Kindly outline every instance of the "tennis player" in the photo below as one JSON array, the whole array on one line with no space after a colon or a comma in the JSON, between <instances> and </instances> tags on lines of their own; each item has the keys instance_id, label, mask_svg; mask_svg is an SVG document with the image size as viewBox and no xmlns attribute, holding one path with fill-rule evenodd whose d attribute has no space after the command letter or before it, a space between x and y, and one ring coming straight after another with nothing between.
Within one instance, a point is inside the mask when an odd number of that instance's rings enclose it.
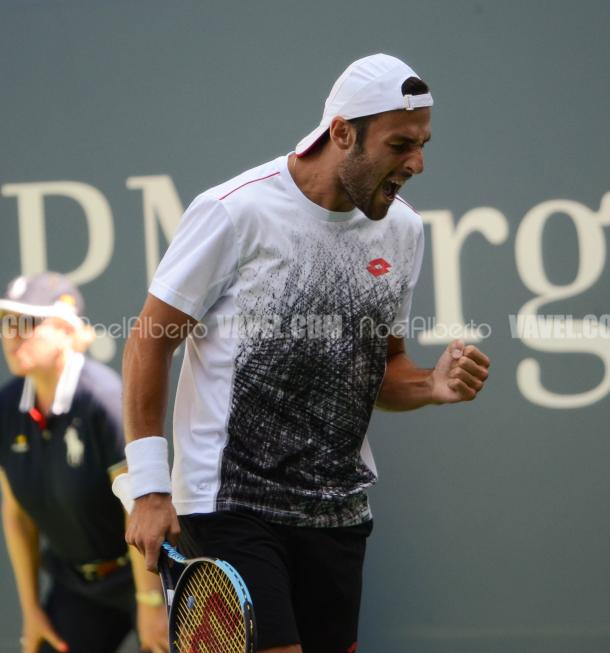
<instances>
[{"instance_id":1,"label":"tennis player","mask_svg":"<svg viewBox=\"0 0 610 653\"><path fill-rule=\"evenodd\" d=\"M157 577L145 570L142 558L135 550L131 562L124 539L124 518L120 504L111 493L111 478L125 469L120 403L121 383L116 373L82 354L92 340L92 329L82 321L83 302L79 291L61 274L45 273L31 277L19 277L11 283L0 303L3 351L10 371L17 377L0 391L0 482L2 489L2 519L7 546L15 576L23 616L22 653L69 651L73 653L113 653L135 624L134 575L138 589L138 630L143 650L160 653L168 650L167 623ZM38 589L40 559L52 579L47 599L41 604ZM41 555L38 544L41 537L48 543Z\"/></svg>"},{"instance_id":2,"label":"tennis player","mask_svg":"<svg viewBox=\"0 0 610 653\"><path fill-rule=\"evenodd\" d=\"M404 183L424 169L424 147L430 138L432 97L428 87L407 63L381 53L353 62L331 88L320 124L292 151L200 194L187 209L178 230L153 279L137 328L132 332L125 353L127 459L135 503L126 537L145 554L148 568L154 568L160 542L166 534L187 555L219 556L236 567L250 588L258 625L260 651L279 653L355 653L363 562L373 518L366 493L378 476L366 434L373 407L398 411L475 399L488 376L489 359L476 348L455 340L441 355L434 370L420 370L405 354L404 334L423 255L423 229L420 217L398 194ZM174 410L174 459L171 485L163 428L171 355L188 332Z\"/></svg>"}]
</instances>

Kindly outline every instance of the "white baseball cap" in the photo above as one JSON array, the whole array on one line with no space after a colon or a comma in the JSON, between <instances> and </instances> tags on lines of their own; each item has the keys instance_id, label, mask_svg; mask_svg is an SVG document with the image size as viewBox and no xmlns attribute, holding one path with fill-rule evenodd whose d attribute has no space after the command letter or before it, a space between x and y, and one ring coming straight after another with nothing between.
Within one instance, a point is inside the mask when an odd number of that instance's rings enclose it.
<instances>
[{"instance_id":1,"label":"white baseball cap","mask_svg":"<svg viewBox=\"0 0 610 653\"><path fill-rule=\"evenodd\" d=\"M296 145L295 151L298 156L305 155L328 129L333 118L339 116L348 120L389 111L403 109L409 111L423 107L433 106L433 99L430 93L414 95L403 94L402 88L404 81L410 77L420 78L412 68L397 58L381 53L362 58L352 63L335 82L326 101L322 118L320 124Z\"/></svg>"},{"instance_id":2,"label":"white baseball cap","mask_svg":"<svg viewBox=\"0 0 610 653\"><path fill-rule=\"evenodd\" d=\"M48 271L29 276L20 276L12 280L8 285L4 295L0 297L0 312L7 311L41 318L52 317L58 317L68 322L74 326L82 326L81 316L84 310L84 303L83 298L77 287L64 275Z\"/></svg>"}]
</instances>

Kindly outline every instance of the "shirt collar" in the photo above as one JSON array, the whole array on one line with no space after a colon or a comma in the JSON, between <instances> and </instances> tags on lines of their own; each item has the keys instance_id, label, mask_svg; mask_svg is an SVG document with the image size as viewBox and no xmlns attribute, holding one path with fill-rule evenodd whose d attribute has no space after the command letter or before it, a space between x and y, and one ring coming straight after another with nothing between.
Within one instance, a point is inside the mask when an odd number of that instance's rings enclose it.
<instances>
[{"instance_id":1,"label":"shirt collar","mask_svg":"<svg viewBox=\"0 0 610 653\"><path fill-rule=\"evenodd\" d=\"M85 359L84 355L81 353L72 352L67 359L57 385L51 410L52 415L60 415L68 412L71 408L73 399ZM19 406L19 410L24 413L28 412L35 406L35 387L33 379L28 376L25 379Z\"/></svg>"}]
</instances>

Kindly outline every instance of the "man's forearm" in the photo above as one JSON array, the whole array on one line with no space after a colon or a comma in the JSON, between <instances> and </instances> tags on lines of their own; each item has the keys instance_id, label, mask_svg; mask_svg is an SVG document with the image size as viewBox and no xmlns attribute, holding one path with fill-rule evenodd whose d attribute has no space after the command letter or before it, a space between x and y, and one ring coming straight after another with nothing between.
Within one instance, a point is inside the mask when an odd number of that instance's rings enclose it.
<instances>
[{"instance_id":1,"label":"man's forearm","mask_svg":"<svg viewBox=\"0 0 610 653\"><path fill-rule=\"evenodd\" d=\"M397 353L389 359L381 388L376 401L376 407L388 411L404 411L416 409L429 404L436 404L440 403L433 394L433 370L418 368L404 353Z\"/></svg>"},{"instance_id":2,"label":"man's forearm","mask_svg":"<svg viewBox=\"0 0 610 653\"><path fill-rule=\"evenodd\" d=\"M138 438L150 435L163 435L168 398L169 374L173 350L169 348L165 342L149 337L145 337L132 333L126 345L123 362L124 404L124 415L125 437L128 442Z\"/></svg>"},{"instance_id":3,"label":"man's forearm","mask_svg":"<svg viewBox=\"0 0 610 653\"><path fill-rule=\"evenodd\" d=\"M125 450L129 473L132 497L136 499L147 494L159 493L164 494L171 492L171 486L168 456L168 445L164 435L164 426L168 395L168 383L172 354L174 349L173 342L163 338L155 338L150 335L143 335L138 329L131 334L125 350L123 370L124 382L124 407L125 437L128 443Z\"/></svg>"}]
</instances>

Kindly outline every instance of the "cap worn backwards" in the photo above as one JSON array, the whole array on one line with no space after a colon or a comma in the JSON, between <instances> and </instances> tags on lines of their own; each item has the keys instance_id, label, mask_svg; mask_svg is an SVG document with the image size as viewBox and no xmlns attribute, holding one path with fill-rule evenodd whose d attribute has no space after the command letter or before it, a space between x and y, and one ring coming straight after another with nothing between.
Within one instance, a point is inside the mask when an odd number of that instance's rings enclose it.
<instances>
[{"instance_id":1,"label":"cap worn backwards","mask_svg":"<svg viewBox=\"0 0 610 653\"><path fill-rule=\"evenodd\" d=\"M410 66L395 57L384 54L375 54L355 61L344 71L334 84L326 101L322 119L319 125L297 144L295 151L297 155L302 156L308 152L328 129L333 118L339 115L347 120L394 110L412 110L433 105L433 99L430 93L414 95L404 94L402 88L405 81L410 77L420 78Z\"/></svg>"}]
</instances>

